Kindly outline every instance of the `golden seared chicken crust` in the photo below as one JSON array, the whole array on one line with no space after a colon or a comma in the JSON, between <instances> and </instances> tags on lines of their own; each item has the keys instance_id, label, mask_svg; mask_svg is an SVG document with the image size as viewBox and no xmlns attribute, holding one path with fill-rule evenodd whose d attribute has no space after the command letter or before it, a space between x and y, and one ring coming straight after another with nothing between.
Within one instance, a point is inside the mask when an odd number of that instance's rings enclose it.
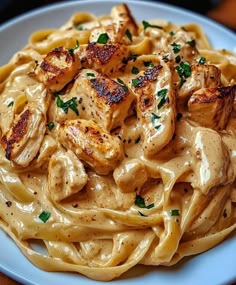
<instances>
[{"instance_id":1,"label":"golden seared chicken crust","mask_svg":"<svg viewBox=\"0 0 236 285\"><path fill-rule=\"evenodd\" d=\"M80 119L76 120L67 121L59 126L58 139L67 149L72 150L76 154L78 158L82 160L99 174L105 175L114 170L119 163L122 159L123 153L121 145L120 140L116 137L111 136L108 132L102 129L94 122L90 120L84 120Z\"/></svg>"},{"instance_id":2,"label":"golden seared chicken crust","mask_svg":"<svg viewBox=\"0 0 236 285\"><path fill-rule=\"evenodd\" d=\"M190 98L188 102L188 109L190 113L190 119L198 123L203 126L219 130L225 129L226 126L233 107L234 99L236 95L236 85L231 86L214 88L205 88L195 92Z\"/></svg>"},{"instance_id":3,"label":"golden seared chicken crust","mask_svg":"<svg viewBox=\"0 0 236 285\"><path fill-rule=\"evenodd\" d=\"M49 52L42 62L38 65L36 67L34 72L37 79L41 82L47 87L49 91L54 92L60 91L65 85L71 81L78 72L78 71L81 66L79 58L74 52L72 48L72 50L67 49L63 47L59 47Z\"/></svg>"},{"instance_id":4,"label":"golden seared chicken crust","mask_svg":"<svg viewBox=\"0 0 236 285\"><path fill-rule=\"evenodd\" d=\"M127 116L131 105L135 98L134 94L125 86L110 78L109 77L97 72L93 69L82 69L77 76L72 88L70 90L65 96L68 99L77 98L78 103L79 117L87 120L92 119L101 127L109 131L121 125ZM62 121L73 117L74 119L77 117L75 113L71 114L67 114L60 112L57 117L57 121Z\"/></svg>"},{"instance_id":5,"label":"golden seared chicken crust","mask_svg":"<svg viewBox=\"0 0 236 285\"><path fill-rule=\"evenodd\" d=\"M198 64L196 65L192 65L191 68L191 73L190 77L186 79L186 83L182 86L179 92L179 96L181 97L185 97L189 98L194 92L202 88L214 88L219 87L222 85L221 80L221 73L220 69L216 66L211 64L206 64L202 65Z\"/></svg>"},{"instance_id":6,"label":"golden seared chicken crust","mask_svg":"<svg viewBox=\"0 0 236 285\"><path fill-rule=\"evenodd\" d=\"M91 68L91 67L100 72L109 76L114 74L120 70L124 67L124 61L129 55L129 51L125 45L117 43L100 44L95 42L90 42L86 48L85 57L83 60L87 61L87 66ZM86 67L86 63L83 63L83 67L85 65Z\"/></svg>"}]
</instances>

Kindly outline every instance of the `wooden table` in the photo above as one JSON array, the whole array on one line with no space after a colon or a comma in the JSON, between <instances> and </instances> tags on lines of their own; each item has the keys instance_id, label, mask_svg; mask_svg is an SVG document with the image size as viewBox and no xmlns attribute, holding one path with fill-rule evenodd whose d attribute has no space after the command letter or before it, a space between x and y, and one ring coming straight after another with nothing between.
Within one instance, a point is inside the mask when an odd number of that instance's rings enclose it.
<instances>
[{"instance_id":1,"label":"wooden table","mask_svg":"<svg viewBox=\"0 0 236 285\"><path fill-rule=\"evenodd\" d=\"M0 273L0 284L3 285L21 285L21 284L13 280L2 273Z\"/></svg>"}]
</instances>

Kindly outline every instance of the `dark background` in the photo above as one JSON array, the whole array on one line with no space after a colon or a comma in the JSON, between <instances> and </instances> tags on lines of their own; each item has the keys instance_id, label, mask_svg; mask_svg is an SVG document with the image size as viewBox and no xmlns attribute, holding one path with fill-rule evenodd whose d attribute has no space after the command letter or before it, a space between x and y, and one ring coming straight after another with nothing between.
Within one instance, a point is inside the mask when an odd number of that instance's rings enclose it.
<instances>
[{"instance_id":1,"label":"dark background","mask_svg":"<svg viewBox=\"0 0 236 285\"><path fill-rule=\"evenodd\" d=\"M13 17L25 12L41 6L50 4L58 2L64 2L61 0L0 0L0 23L1 23ZM190 0L158 0L158 2L160 2L172 4L177 6L186 8L193 11L197 12L203 15L207 15L208 11L209 11L220 1L216 0L206 0L202 1ZM154 2L156 1L151 1Z\"/></svg>"},{"instance_id":2,"label":"dark background","mask_svg":"<svg viewBox=\"0 0 236 285\"><path fill-rule=\"evenodd\" d=\"M236 0L148 0L154 2L158 2L170 4L180 7L182 7L208 17L224 25L234 31L236 31ZM58 2L66 2L69 0L6 0L0 0L0 25L6 21L16 16L36 8ZM125 2L125 0L122 1Z\"/></svg>"}]
</instances>

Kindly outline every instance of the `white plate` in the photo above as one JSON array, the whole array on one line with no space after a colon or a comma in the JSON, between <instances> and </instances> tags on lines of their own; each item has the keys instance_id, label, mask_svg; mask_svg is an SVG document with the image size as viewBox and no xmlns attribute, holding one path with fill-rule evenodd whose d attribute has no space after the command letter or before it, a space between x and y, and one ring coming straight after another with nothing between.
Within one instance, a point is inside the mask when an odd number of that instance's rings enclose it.
<instances>
[{"instance_id":1,"label":"white plate","mask_svg":"<svg viewBox=\"0 0 236 285\"><path fill-rule=\"evenodd\" d=\"M204 284L215 285L229 284L233 281L236 281L236 236L234 235L218 246L202 254L186 259L176 266L170 268L160 267L148 267L138 266L125 274L118 280L110 282L108 284L137 285L142 284L175 285L179 284L194 285ZM114 0L110 1L104 0L102 1L80 1L66 2L41 9L35 11L19 17L1 26L0 27L0 65L6 63L14 52L22 48L25 44L30 34L35 30L43 28L54 28L59 26L65 22L75 11L88 11L98 15L109 13L111 7L122 2ZM62 273L50 273L42 271L34 266L24 257L16 246L4 232L0 231L0 268L2 272L25 284L74 285L83 284L88 285L93 284L100 284L102 283L91 280L78 274ZM215 48L219 49L224 48L236 51L236 37L234 33L217 24L191 12L162 4L148 2L134 1L126 1L130 7L135 18L139 21L155 18L162 18L180 24L195 22L199 23L204 29L210 41Z\"/></svg>"}]
</instances>

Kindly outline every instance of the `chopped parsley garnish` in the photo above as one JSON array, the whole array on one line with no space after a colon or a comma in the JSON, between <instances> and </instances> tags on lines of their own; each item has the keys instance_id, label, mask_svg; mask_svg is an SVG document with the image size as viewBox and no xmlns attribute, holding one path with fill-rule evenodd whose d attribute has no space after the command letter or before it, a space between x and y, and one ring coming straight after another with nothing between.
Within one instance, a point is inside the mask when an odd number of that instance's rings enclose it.
<instances>
[{"instance_id":1,"label":"chopped parsley garnish","mask_svg":"<svg viewBox=\"0 0 236 285\"><path fill-rule=\"evenodd\" d=\"M185 82L186 82L186 78L190 77L191 75L191 68L190 64L186 61L187 62L181 62L180 65L175 67L176 71L177 71L179 76L181 80L180 81L180 89Z\"/></svg>"},{"instance_id":2,"label":"chopped parsley garnish","mask_svg":"<svg viewBox=\"0 0 236 285\"><path fill-rule=\"evenodd\" d=\"M77 106L77 99L78 98L74 97L65 102L61 99L59 95L53 95L56 96L56 101L57 107L62 108L65 113L67 114L69 109L73 110L76 114L77 115L79 115L79 112Z\"/></svg>"},{"instance_id":3,"label":"chopped parsley garnish","mask_svg":"<svg viewBox=\"0 0 236 285\"><path fill-rule=\"evenodd\" d=\"M86 73L87 76L91 77L95 77L94 73Z\"/></svg>"},{"instance_id":4,"label":"chopped parsley garnish","mask_svg":"<svg viewBox=\"0 0 236 285\"><path fill-rule=\"evenodd\" d=\"M173 216L179 216L179 210L178 209L174 209L170 211L172 217Z\"/></svg>"},{"instance_id":5,"label":"chopped parsley garnish","mask_svg":"<svg viewBox=\"0 0 236 285\"><path fill-rule=\"evenodd\" d=\"M104 33L100 34L97 40L97 43L104 44L106 44L108 42L109 38L108 34L107 33Z\"/></svg>"},{"instance_id":6,"label":"chopped parsley garnish","mask_svg":"<svg viewBox=\"0 0 236 285\"><path fill-rule=\"evenodd\" d=\"M9 102L10 103L6 106L8 107L13 106L14 102L15 101L13 101Z\"/></svg>"},{"instance_id":7,"label":"chopped parsley garnish","mask_svg":"<svg viewBox=\"0 0 236 285\"><path fill-rule=\"evenodd\" d=\"M186 41L188 42L186 43L192 47L195 47L196 45L196 41L194 39L190 41Z\"/></svg>"},{"instance_id":8,"label":"chopped parsley garnish","mask_svg":"<svg viewBox=\"0 0 236 285\"><path fill-rule=\"evenodd\" d=\"M156 113L151 113L151 120L153 124L154 124L156 120L160 119L161 117L155 114Z\"/></svg>"},{"instance_id":9,"label":"chopped parsley garnish","mask_svg":"<svg viewBox=\"0 0 236 285\"><path fill-rule=\"evenodd\" d=\"M137 79L132 79L132 84L135 88L138 87L139 87L140 83L138 79L136 78Z\"/></svg>"},{"instance_id":10,"label":"chopped parsley garnish","mask_svg":"<svg viewBox=\"0 0 236 285\"><path fill-rule=\"evenodd\" d=\"M191 76L191 68L190 64L186 61L185 62L181 62L180 65L175 67L176 71L177 69L178 74L180 77L184 77L186 78L190 76Z\"/></svg>"},{"instance_id":11,"label":"chopped parsley garnish","mask_svg":"<svg viewBox=\"0 0 236 285\"><path fill-rule=\"evenodd\" d=\"M122 85L123 88L126 93L128 90L128 88L123 81L119 78L117 78L117 82L121 85Z\"/></svg>"},{"instance_id":12,"label":"chopped parsley garnish","mask_svg":"<svg viewBox=\"0 0 236 285\"><path fill-rule=\"evenodd\" d=\"M182 113L178 113L176 118L178 122L182 117Z\"/></svg>"},{"instance_id":13,"label":"chopped parsley garnish","mask_svg":"<svg viewBox=\"0 0 236 285\"><path fill-rule=\"evenodd\" d=\"M198 61L199 64L204 64L206 62L206 58L204 57L200 57Z\"/></svg>"},{"instance_id":14,"label":"chopped parsley garnish","mask_svg":"<svg viewBox=\"0 0 236 285\"><path fill-rule=\"evenodd\" d=\"M161 126L162 125L158 125L154 127L157 131Z\"/></svg>"},{"instance_id":15,"label":"chopped parsley garnish","mask_svg":"<svg viewBox=\"0 0 236 285\"><path fill-rule=\"evenodd\" d=\"M48 125L47 125L49 130L51 131L54 127L55 126L54 122L49 122Z\"/></svg>"},{"instance_id":16,"label":"chopped parsley garnish","mask_svg":"<svg viewBox=\"0 0 236 285\"><path fill-rule=\"evenodd\" d=\"M158 90L157 96L161 98L160 102L159 102L157 107L159 108L157 109L161 109L161 107L167 102L168 98L167 99L166 95L168 91L168 89L163 89L159 91Z\"/></svg>"},{"instance_id":17,"label":"chopped parsley garnish","mask_svg":"<svg viewBox=\"0 0 236 285\"><path fill-rule=\"evenodd\" d=\"M73 55L75 50L79 48L79 44L78 40L76 40L76 44L74 48L67 49L69 50L67 51L71 54L69 55Z\"/></svg>"},{"instance_id":18,"label":"chopped parsley garnish","mask_svg":"<svg viewBox=\"0 0 236 285\"><path fill-rule=\"evenodd\" d=\"M156 25L150 24L150 23L146 21L142 21L143 26L144 30L145 31L148 27L153 28L163 29L164 28L158 25Z\"/></svg>"},{"instance_id":19,"label":"chopped parsley garnish","mask_svg":"<svg viewBox=\"0 0 236 285\"><path fill-rule=\"evenodd\" d=\"M129 40L132 42L132 35L129 29L126 29L125 33Z\"/></svg>"},{"instance_id":20,"label":"chopped parsley garnish","mask_svg":"<svg viewBox=\"0 0 236 285\"><path fill-rule=\"evenodd\" d=\"M154 65L152 61L143 61L145 67L154 67Z\"/></svg>"},{"instance_id":21,"label":"chopped parsley garnish","mask_svg":"<svg viewBox=\"0 0 236 285\"><path fill-rule=\"evenodd\" d=\"M51 215L51 213L47 211L43 211L39 216L39 219L45 223L50 217Z\"/></svg>"},{"instance_id":22,"label":"chopped parsley garnish","mask_svg":"<svg viewBox=\"0 0 236 285\"><path fill-rule=\"evenodd\" d=\"M170 36L174 36L176 34L172 31L169 32Z\"/></svg>"},{"instance_id":23,"label":"chopped parsley garnish","mask_svg":"<svg viewBox=\"0 0 236 285\"><path fill-rule=\"evenodd\" d=\"M180 55L178 55L175 59L176 64L177 63L180 63L181 59Z\"/></svg>"},{"instance_id":24,"label":"chopped parsley garnish","mask_svg":"<svg viewBox=\"0 0 236 285\"><path fill-rule=\"evenodd\" d=\"M163 97L166 96L166 95L168 91L168 89L163 89L159 91L158 90L157 94L159 97Z\"/></svg>"},{"instance_id":25,"label":"chopped parsley garnish","mask_svg":"<svg viewBox=\"0 0 236 285\"><path fill-rule=\"evenodd\" d=\"M163 96L158 104L158 109L161 109L163 106L167 101L168 100L164 97Z\"/></svg>"},{"instance_id":26,"label":"chopped parsley garnish","mask_svg":"<svg viewBox=\"0 0 236 285\"><path fill-rule=\"evenodd\" d=\"M181 46L181 45L174 42L174 43L171 44L171 45L173 48L173 52L176 54L180 52Z\"/></svg>"},{"instance_id":27,"label":"chopped parsley garnish","mask_svg":"<svg viewBox=\"0 0 236 285\"><path fill-rule=\"evenodd\" d=\"M131 72L133 74L138 74L139 73L139 69L137 67L133 66Z\"/></svg>"},{"instance_id":28,"label":"chopped parsley garnish","mask_svg":"<svg viewBox=\"0 0 236 285\"><path fill-rule=\"evenodd\" d=\"M136 195L135 201L135 205L141 208L144 208L149 209L154 207L154 203L147 205L146 206L145 201L143 197L139 195Z\"/></svg>"},{"instance_id":29,"label":"chopped parsley garnish","mask_svg":"<svg viewBox=\"0 0 236 285\"><path fill-rule=\"evenodd\" d=\"M76 29L80 31L84 30L83 26L82 25L78 25L77 27L76 25Z\"/></svg>"}]
</instances>

